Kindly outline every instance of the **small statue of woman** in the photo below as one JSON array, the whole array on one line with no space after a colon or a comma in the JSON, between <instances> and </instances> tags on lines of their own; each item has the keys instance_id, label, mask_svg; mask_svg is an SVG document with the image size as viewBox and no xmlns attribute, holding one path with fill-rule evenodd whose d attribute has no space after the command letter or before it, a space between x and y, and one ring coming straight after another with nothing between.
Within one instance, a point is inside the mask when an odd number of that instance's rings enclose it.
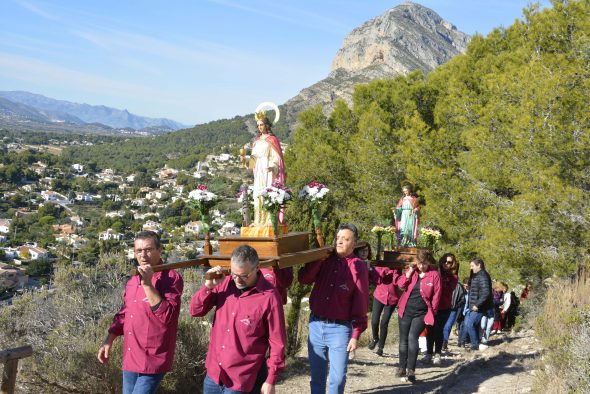
<instances>
[{"instance_id":1,"label":"small statue of woman","mask_svg":"<svg viewBox=\"0 0 590 394\"><path fill-rule=\"evenodd\" d=\"M412 185L407 183L402 186L402 192L403 194L396 207L391 209L395 217L395 224L398 246L403 247L416 247L418 235L419 215L420 206L417 197L412 194Z\"/></svg>"}]
</instances>

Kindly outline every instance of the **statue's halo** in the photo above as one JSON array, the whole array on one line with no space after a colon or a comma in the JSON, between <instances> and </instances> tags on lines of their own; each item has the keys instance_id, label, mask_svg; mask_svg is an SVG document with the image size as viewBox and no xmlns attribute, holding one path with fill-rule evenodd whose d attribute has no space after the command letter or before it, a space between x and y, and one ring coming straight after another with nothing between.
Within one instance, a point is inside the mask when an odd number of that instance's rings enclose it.
<instances>
[{"instance_id":1,"label":"statue's halo","mask_svg":"<svg viewBox=\"0 0 590 394\"><path fill-rule=\"evenodd\" d=\"M280 117L280 111L278 107L275 103L271 102L261 102L257 107L255 111L255 113L257 113L265 109L271 109L275 111L275 120L274 118L273 124L275 124L279 121Z\"/></svg>"}]
</instances>

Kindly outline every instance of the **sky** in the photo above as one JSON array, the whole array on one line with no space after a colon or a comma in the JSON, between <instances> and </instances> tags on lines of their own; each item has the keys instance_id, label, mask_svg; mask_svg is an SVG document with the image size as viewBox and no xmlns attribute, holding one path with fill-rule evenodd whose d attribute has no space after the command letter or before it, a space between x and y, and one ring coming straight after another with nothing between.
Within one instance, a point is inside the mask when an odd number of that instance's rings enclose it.
<instances>
[{"instance_id":1,"label":"sky","mask_svg":"<svg viewBox=\"0 0 590 394\"><path fill-rule=\"evenodd\" d=\"M169 118L188 125L253 113L259 103L269 101L282 104L308 86L328 76L334 56L352 29L398 5L404 1L366 0L105 0L98 1L70 0L0 0L0 91L23 90L57 99L124 109L141 116ZM487 35L496 27L508 27L517 19L522 19L522 11L530 2L526 0L423 0L418 3L430 8L465 33ZM547 0L538 2L543 6L551 6Z\"/></svg>"}]
</instances>

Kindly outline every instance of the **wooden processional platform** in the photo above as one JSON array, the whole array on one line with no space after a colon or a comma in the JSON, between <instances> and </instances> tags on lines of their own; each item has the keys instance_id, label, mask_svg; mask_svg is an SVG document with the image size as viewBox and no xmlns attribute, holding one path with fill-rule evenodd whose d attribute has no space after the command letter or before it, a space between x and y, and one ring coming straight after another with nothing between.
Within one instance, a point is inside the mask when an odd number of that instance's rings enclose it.
<instances>
[{"instance_id":1,"label":"wooden processional platform","mask_svg":"<svg viewBox=\"0 0 590 394\"><path fill-rule=\"evenodd\" d=\"M254 248L258 252L261 268L286 268L327 258L334 248L331 246L309 249L309 232L292 232L276 236L258 237L236 236L219 237L219 254L200 255L196 259L172 263L164 264L152 267L155 272L171 269L184 268L194 266L212 267L216 266L229 267L231 254L236 247L246 244ZM137 275L135 267L130 274Z\"/></svg>"}]
</instances>

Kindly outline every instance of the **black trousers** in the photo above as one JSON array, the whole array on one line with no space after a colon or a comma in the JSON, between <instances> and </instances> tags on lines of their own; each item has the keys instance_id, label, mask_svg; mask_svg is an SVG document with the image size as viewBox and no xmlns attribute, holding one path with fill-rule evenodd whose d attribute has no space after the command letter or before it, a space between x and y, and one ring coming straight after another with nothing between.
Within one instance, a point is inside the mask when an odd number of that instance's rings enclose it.
<instances>
[{"instance_id":1,"label":"black trousers","mask_svg":"<svg viewBox=\"0 0 590 394\"><path fill-rule=\"evenodd\" d=\"M373 300L371 323L373 338L378 341L378 348L383 349L387 337L388 329L389 322L397 304L389 305L385 305L375 298Z\"/></svg>"},{"instance_id":2,"label":"black trousers","mask_svg":"<svg viewBox=\"0 0 590 394\"><path fill-rule=\"evenodd\" d=\"M444 339L443 334L444 327L449 316L451 310L440 310L435 317L434 326L428 327L427 336L427 354L433 354L433 348L435 353L441 354L442 350L443 340Z\"/></svg>"},{"instance_id":3,"label":"black trousers","mask_svg":"<svg viewBox=\"0 0 590 394\"><path fill-rule=\"evenodd\" d=\"M404 315L399 321L399 360L400 368L411 370L415 370L416 363L419 352L419 336L425 327L424 318L424 314L415 317L406 311L405 311Z\"/></svg>"}]
</instances>

